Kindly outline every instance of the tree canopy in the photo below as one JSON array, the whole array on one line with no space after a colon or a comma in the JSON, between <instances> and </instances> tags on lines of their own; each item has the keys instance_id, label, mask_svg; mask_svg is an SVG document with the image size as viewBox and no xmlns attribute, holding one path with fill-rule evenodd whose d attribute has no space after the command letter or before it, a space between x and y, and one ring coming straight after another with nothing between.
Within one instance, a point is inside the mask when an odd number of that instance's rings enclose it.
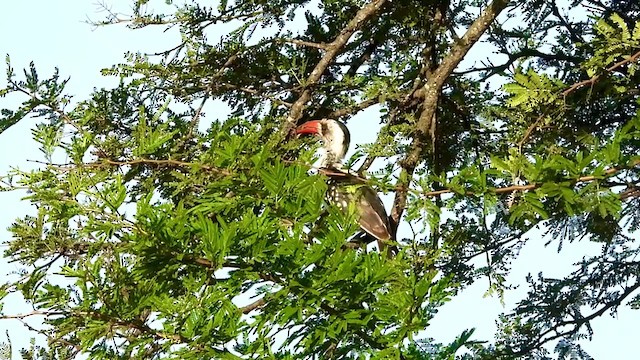
<instances>
[{"instance_id":1,"label":"tree canopy","mask_svg":"<svg viewBox=\"0 0 640 360\"><path fill-rule=\"evenodd\" d=\"M19 108L1 110L0 132L27 117L41 118L32 132L44 155L37 170L14 170L2 177L2 190L26 190L35 212L14 222L4 256L22 265L22 274L0 286L0 299L19 293L34 309L26 314L0 313L1 318L25 319L44 315L44 328L30 328L49 338L47 347L23 350L26 358L150 359L155 358L198 359L509 359L590 358L578 343L592 335L590 321L621 306L640 307L640 250L634 238L640 225L640 72L640 5L634 0L439 0L244 0L171 4L171 10L161 14L159 1L135 0L131 16L112 12L98 25L178 27L182 40L158 54L129 53L125 62L103 70L103 75L119 77L120 85L74 98L64 92L68 80L58 74L42 78L33 64L20 73L7 57L8 81L0 96L19 95L25 100ZM375 114L366 125L379 133L375 142L361 145L347 164L371 186L393 197L389 215L400 253L390 257L349 240L359 231L356 213L325 204L326 177L313 166L315 146L291 135L294 127L310 119L330 118L347 122L362 110ZM452 344L421 336L440 307L476 281L488 278L496 295L510 290L505 278L533 228L544 229L545 241L561 250L564 242L596 242L602 246L599 256L585 256L565 278L528 277L530 290L513 311L500 315L495 339L475 339L472 324ZM210 121L223 103L231 110L221 121Z\"/></svg>"}]
</instances>

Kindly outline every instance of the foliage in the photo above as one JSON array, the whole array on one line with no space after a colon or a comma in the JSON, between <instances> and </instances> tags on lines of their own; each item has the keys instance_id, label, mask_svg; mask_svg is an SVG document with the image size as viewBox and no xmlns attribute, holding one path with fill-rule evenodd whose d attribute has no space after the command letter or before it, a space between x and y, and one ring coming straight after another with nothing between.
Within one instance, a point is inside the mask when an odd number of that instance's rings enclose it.
<instances>
[{"instance_id":1,"label":"foliage","mask_svg":"<svg viewBox=\"0 0 640 360\"><path fill-rule=\"evenodd\" d=\"M8 84L0 95L21 94L26 98L18 110L2 109L1 132L29 115L41 118L32 133L43 153L42 167L31 171L16 169L4 177L3 190L24 190L37 211L14 222L4 256L24 266L20 278L2 286L2 299L19 293L34 309L33 313L1 316L21 320L44 315L46 328L37 331L49 338L49 347L24 352L28 358L73 358L82 353L93 359L164 358L187 359L294 358L439 359L549 358L550 342L559 358L590 358L577 343L591 335L590 321L628 302L635 309L640 305L638 249L632 235L640 226L640 112L639 108L640 10L635 1L571 1L571 7L586 6L589 14L571 19L555 0L436 1L324 0L317 3L297 0L261 1L241 0L212 6L195 3L179 4L166 14L152 12L153 1L136 1L131 19L112 12L103 24L127 23L132 29L152 25L179 26L182 42L159 56L128 55L127 62L102 71L122 80L114 89L98 89L80 101L67 96L58 72L43 80L33 64L19 77L8 60ZM313 151L289 134L298 123L324 117L345 120L366 109L379 109L380 127L377 142L362 147L353 162L362 174L377 160L367 182L394 195L390 221L398 226L399 254L393 258L355 245L347 240L358 232L357 215L324 204L325 178L312 170ZM490 292L502 294L510 288L504 279L534 226L546 229L545 237L561 251L564 241L599 242L603 253L585 259L565 278L528 277L530 292L513 311L502 315L493 342L474 340L472 325L449 345L420 336L441 306L479 278L490 278ZM479 40L507 58L488 57L480 66L460 64ZM217 99L232 108L221 122L208 118L219 113ZM222 36L214 37L216 26L235 27ZM482 255L488 259L483 267L476 260Z\"/></svg>"}]
</instances>

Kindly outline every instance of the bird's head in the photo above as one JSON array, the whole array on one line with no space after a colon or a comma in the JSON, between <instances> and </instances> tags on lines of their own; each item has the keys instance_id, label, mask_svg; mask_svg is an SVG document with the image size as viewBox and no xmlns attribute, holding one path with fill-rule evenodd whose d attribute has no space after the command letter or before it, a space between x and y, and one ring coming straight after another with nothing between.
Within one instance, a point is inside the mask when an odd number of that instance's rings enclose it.
<instances>
[{"instance_id":1,"label":"bird's head","mask_svg":"<svg viewBox=\"0 0 640 360\"><path fill-rule=\"evenodd\" d=\"M320 167L332 167L341 168L341 163L344 158L350 143L350 135L346 126L341 122L331 119L310 120L297 127L296 133L300 135L309 134L317 136L322 140L322 147L324 151L320 159Z\"/></svg>"}]
</instances>

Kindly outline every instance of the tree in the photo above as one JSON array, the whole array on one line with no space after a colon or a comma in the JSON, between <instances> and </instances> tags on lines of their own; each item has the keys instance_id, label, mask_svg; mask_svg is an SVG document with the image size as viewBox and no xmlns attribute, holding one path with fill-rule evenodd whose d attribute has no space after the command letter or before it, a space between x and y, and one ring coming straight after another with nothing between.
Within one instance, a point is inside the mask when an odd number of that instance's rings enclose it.
<instances>
[{"instance_id":1,"label":"tree","mask_svg":"<svg viewBox=\"0 0 640 360\"><path fill-rule=\"evenodd\" d=\"M64 93L65 80L57 74L42 80L33 65L19 77L8 60L8 85L0 94L24 94L22 107L2 110L1 131L30 115L42 118L33 132L45 156L40 170L14 171L4 178L4 190L26 189L38 212L15 221L5 256L24 265L23 278L3 285L1 295L20 293L35 309L29 314L2 314L5 319L44 315L49 346L27 354L31 357L72 358L81 353L93 358L270 358L475 359L548 358L551 342L559 358L589 358L577 342L591 335L590 321L624 304L640 305L638 249L632 235L640 226L640 115L639 108L640 8L635 1L575 0L563 6L582 7L587 13L574 18L555 0L433 1L325 0L318 3L296 0L261 1L239 0L213 6L189 2L166 14L152 12L145 1L135 1L132 17L111 13L102 25L124 23L134 29L152 25L179 26L183 41L158 56L129 55L127 63L103 71L122 80L114 89L99 89L77 102ZM314 149L290 135L295 126L309 119L330 118L346 121L365 109L379 109L379 135L375 143L362 147L349 164L374 187L395 197L390 217L401 253L392 258L353 245L348 239L358 232L357 215L324 205L325 177L311 173ZM529 278L530 292L512 313L502 315L494 342L476 342L470 329L449 345L419 337L441 306L477 279L491 279L491 291L501 294L509 288L504 279L531 229L538 225L546 229L546 237L561 250L564 241L601 242L602 254L585 258L565 279ZM233 109L226 120L199 127L218 99ZM471 65L461 63L480 45L496 53ZM211 37L211 30L219 25L235 27L220 39Z\"/></svg>"}]
</instances>

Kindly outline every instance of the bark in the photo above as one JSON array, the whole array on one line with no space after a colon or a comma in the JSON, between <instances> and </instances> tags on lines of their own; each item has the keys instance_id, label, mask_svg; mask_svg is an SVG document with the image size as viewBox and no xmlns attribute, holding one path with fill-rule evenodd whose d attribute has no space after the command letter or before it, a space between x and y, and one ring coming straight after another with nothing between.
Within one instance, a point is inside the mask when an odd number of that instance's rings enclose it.
<instances>
[{"instance_id":1,"label":"bark","mask_svg":"<svg viewBox=\"0 0 640 360\"><path fill-rule=\"evenodd\" d=\"M430 139L433 145L436 125L435 118L438 100L443 86L446 80L476 42L501 12L510 4L510 0L494 0L473 23L459 41L457 41L436 69L431 73L424 86L418 91L417 95L423 98L423 108L419 120L415 123L413 138L407 154L400 164L402 169L399 179L396 185L396 194L391 215L393 232L397 230L397 226L402 216L406 206L407 194L414 171L420 162Z\"/></svg>"}]
</instances>

